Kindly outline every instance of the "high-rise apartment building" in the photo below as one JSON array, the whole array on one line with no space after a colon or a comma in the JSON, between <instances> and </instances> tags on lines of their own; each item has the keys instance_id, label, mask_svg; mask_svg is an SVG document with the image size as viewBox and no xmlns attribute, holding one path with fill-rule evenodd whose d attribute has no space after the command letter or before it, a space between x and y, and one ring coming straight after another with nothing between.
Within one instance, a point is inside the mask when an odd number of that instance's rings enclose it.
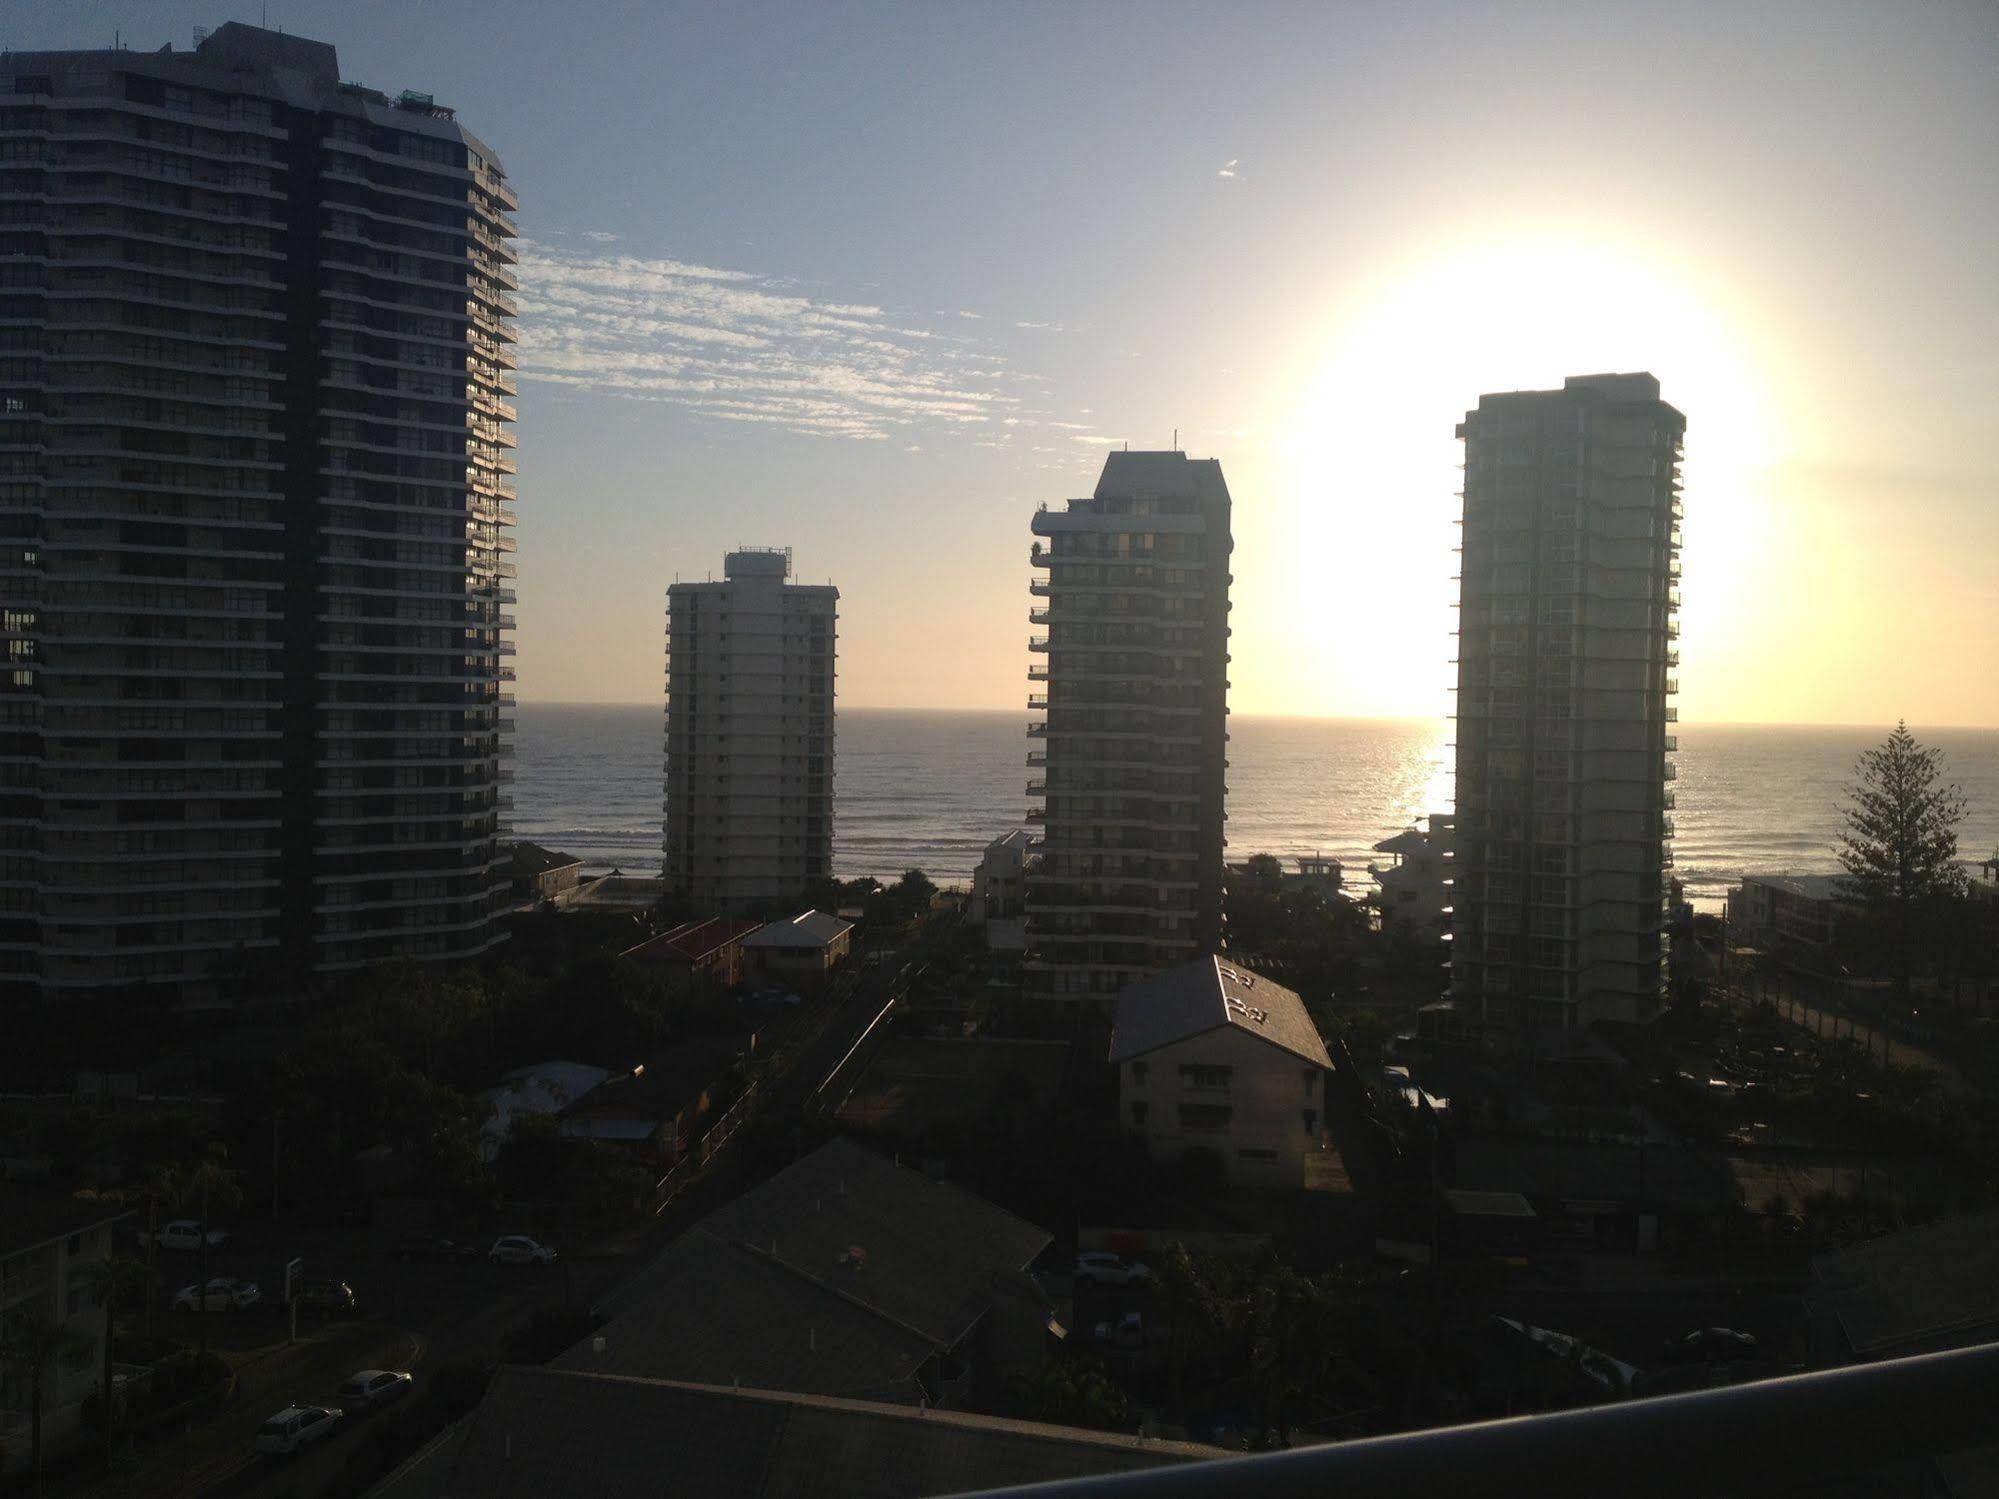
<instances>
[{"instance_id":1,"label":"high-rise apartment building","mask_svg":"<svg viewBox=\"0 0 1999 1499\"><path fill-rule=\"evenodd\" d=\"M1045 801L1027 815L1041 833L1024 885L1029 934L1023 988L1030 997L1110 1001L1132 980L1217 950L1221 943L1231 500L1218 462L1158 451L1110 453L1093 496L1035 515L1032 563L1048 573L1032 582L1031 622L1048 628L1029 645L1046 663L1031 667L1030 709L1046 711L1029 729L1030 796Z\"/></svg>"},{"instance_id":2,"label":"high-rise apartment building","mask_svg":"<svg viewBox=\"0 0 1999 1499\"><path fill-rule=\"evenodd\" d=\"M393 957L456 959L492 946L505 882L498 855L511 589L512 193L495 156L428 96L343 85L331 45L229 23L188 51L0 54L0 640L0 985L16 996L150 985L194 1004L316 984L326 975Z\"/></svg>"},{"instance_id":3,"label":"high-rise apartment building","mask_svg":"<svg viewBox=\"0 0 1999 1499\"><path fill-rule=\"evenodd\" d=\"M793 903L807 882L832 873L836 587L792 584L790 550L742 549L726 555L723 582L675 583L668 590L664 883L669 896L706 912L735 913Z\"/></svg>"},{"instance_id":4,"label":"high-rise apartment building","mask_svg":"<svg viewBox=\"0 0 1999 1499\"><path fill-rule=\"evenodd\" d=\"M1673 737L1680 532L1679 460L1685 423L1648 373L1571 377L1560 390L1485 395L1457 430L1465 445L1456 765L1457 792L1452 991L1465 1015L1491 1031L1573 1026L1597 1021L1644 1023L1657 1016L1664 997Z\"/></svg>"}]
</instances>

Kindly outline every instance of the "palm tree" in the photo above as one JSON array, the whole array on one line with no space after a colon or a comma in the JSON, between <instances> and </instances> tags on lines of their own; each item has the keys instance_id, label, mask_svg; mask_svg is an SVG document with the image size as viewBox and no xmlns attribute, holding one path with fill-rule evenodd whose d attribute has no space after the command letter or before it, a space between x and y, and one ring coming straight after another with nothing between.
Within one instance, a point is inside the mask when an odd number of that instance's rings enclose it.
<instances>
[{"instance_id":1,"label":"palm tree","mask_svg":"<svg viewBox=\"0 0 1999 1499\"><path fill-rule=\"evenodd\" d=\"M73 1363L91 1351L88 1339L76 1333L55 1316L51 1301L39 1298L0 1313L0 1364L10 1364L26 1375L30 1395L31 1493L38 1499L42 1494L42 1419L47 1374L59 1363Z\"/></svg>"},{"instance_id":2,"label":"palm tree","mask_svg":"<svg viewBox=\"0 0 1999 1499\"><path fill-rule=\"evenodd\" d=\"M200 1329L199 1351L204 1354L208 1351L208 1285L210 1277L212 1247L209 1241L212 1210L233 1211L240 1208L243 1199L233 1171L227 1166L228 1153L226 1145L216 1142L209 1146L203 1158L188 1169L184 1182L185 1200L199 1199L200 1204L201 1246L200 1288L196 1297Z\"/></svg>"},{"instance_id":3,"label":"palm tree","mask_svg":"<svg viewBox=\"0 0 1999 1499\"><path fill-rule=\"evenodd\" d=\"M149 1290L155 1273L146 1262L127 1256L113 1254L84 1268L85 1277L105 1312L103 1349L102 1392L105 1443L108 1451L115 1437L114 1380L113 1374L115 1325L118 1309L141 1297L150 1305Z\"/></svg>"}]
</instances>

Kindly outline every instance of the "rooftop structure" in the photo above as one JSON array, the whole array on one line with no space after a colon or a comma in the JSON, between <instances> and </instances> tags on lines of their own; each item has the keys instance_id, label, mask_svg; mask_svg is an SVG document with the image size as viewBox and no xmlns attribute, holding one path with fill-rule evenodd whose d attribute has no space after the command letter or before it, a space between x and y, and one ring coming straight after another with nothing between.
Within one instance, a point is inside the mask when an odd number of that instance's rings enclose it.
<instances>
[{"instance_id":1,"label":"rooftop structure","mask_svg":"<svg viewBox=\"0 0 1999 1499\"><path fill-rule=\"evenodd\" d=\"M1221 946L1231 500L1218 463L1169 452L1111 452L1093 496L1036 513L1031 561L1048 574L1032 583L1031 623L1048 627L1028 645L1046 664L1031 667L1029 708L1047 715L1030 727L1028 795L1044 802L1027 815L1040 834L1025 882L1029 943L1024 963L1023 992L1043 999L1113 1001L1133 980Z\"/></svg>"}]
</instances>

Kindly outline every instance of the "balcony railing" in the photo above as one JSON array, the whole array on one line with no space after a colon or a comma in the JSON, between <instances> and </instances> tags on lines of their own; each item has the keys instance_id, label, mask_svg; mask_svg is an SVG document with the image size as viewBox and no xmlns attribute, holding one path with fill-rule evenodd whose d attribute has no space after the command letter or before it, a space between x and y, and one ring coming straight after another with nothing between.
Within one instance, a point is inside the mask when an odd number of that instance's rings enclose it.
<instances>
[{"instance_id":1,"label":"balcony railing","mask_svg":"<svg viewBox=\"0 0 1999 1499\"><path fill-rule=\"evenodd\" d=\"M1032 1488L1038 1499L1326 1499L1330 1496L1449 1493L1453 1499L1494 1499L1532 1493L1538 1499L1677 1499L1691 1495L1776 1495L1982 1444L1992 1440L1992 1411L1999 1408L1999 1343L1584 1409L1046 1483ZM959 1499L995 1499L1013 1488L988 1490Z\"/></svg>"}]
</instances>

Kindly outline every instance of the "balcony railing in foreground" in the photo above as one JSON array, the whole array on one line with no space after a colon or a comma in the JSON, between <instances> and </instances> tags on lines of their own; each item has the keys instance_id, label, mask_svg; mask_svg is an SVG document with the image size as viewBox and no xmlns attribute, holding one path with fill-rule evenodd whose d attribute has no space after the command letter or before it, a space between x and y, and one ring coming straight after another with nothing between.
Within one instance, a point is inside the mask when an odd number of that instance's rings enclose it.
<instances>
[{"instance_id":1,"label":"balcony railing in foreground","mask_svg":"<svg viewBox=\"0 0 1999 1499\"><path fill-rule=\"evenodd\" d=\"M1605 1406L1218 1460L982 1491L962 1499L1018 1494L1044 1499L1347 1499L1351 1496L1448 1494L1454 1499L1531 1495L1538 1499L1692 1499L1696 1496L1791 1493L1799 1484L1858 1477L1873 1470L1999 1441L1999 1343Z\"/></svg>"}]
</instances>

